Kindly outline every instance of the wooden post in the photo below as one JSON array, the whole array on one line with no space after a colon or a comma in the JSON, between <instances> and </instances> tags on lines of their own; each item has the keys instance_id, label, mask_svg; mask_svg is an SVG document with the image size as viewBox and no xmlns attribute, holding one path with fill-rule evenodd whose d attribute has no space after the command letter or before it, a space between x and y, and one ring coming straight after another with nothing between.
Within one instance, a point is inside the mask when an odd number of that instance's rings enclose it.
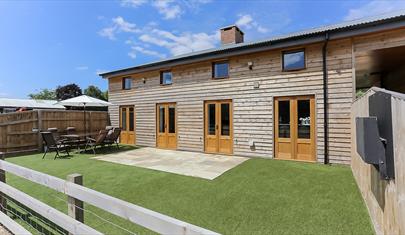
<instances>
[{"instance_id":1,"label":"wooden post","mask_svg":"<svg viewBox=\"0 0 405 235\"><path fill-rule=\"evenodd\" d=\"M89 114L89 121L88 119L89 127L89 131L90 135L89 133L90 137L92 134L92 111L90 111Z\"/></svg>"},{"instance_id":2,"label":"wooden post","mask_svg":"<svg viewBox=\"0 0 405 235\"><path fill-rule=\"evenodd\" d=\"M38 124L37 122L38 136L38 148L41 153L43 150L43 142L42 137L40 132L44 130L41 129L43 128L42 119L42 110L38 110L37 113L37 120Z\"/></svg>"},{"instance_id":3,"label":"wooden post","mask_svg":"<svg viewBox=\"0 0 405 235\"><path fill-rule=\"evenodd\" d=\"M68 196L68 215L78 221L84 224L84 220L83 201L82 201L70 196ZM67 181L80 185L83 185L83 176L80 174L72 174L67 176Z\"/></svg>"},{"instance_id":4,"label":"wooden post","mask_svg":"<svg viewBox=\"0 0 405 235\"><path fill-rule=\"evenodd\" d=\"M7 214L7 203L6 198L4 194L0 192L0 204L1 206L0 211L6 214ZM6 172L4 170L0 169L0 182L6 183ZM1 152L0 153L0 160L4 160L5 158L5 153Z\"/></svg>"}]
</instances>

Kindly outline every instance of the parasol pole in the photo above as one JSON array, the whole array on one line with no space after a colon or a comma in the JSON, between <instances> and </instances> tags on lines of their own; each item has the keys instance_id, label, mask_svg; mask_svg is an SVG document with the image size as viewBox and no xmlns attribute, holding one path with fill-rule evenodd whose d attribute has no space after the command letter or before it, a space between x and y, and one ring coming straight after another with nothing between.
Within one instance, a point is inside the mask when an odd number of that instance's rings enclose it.
<instances>
[{"instance_id":1,"label":"parasol pole","mask_svg":"<svg viewBox=\"0 0 405 235\"><path fill-rule=\"evenodd\" d=\"M87 136L87 126L86 123L87 125L86 120L86 111L85 113L86 109L86 102L83 102L84 117L84 125L85 139Z\"/></svg>"}]
</instances>

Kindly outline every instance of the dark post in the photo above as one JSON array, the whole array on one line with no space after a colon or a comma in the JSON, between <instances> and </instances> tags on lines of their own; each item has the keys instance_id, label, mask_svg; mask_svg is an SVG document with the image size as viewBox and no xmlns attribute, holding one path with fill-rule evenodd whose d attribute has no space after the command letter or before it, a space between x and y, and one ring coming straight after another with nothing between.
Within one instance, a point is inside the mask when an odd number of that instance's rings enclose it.
<instances>
[{"instance_id":1,"label":"dark post","mask_svg":"<svg viewBox=\"0 0 405 235\"><path fill-rule=\"evenodd\" d=\"M6 214L7 214L7 203L6 198L4 194L0 192L0 202L1 206L0 211ZM0 181L4 183L6 183L6 172L4 170L0 169ZM4 160L5 158L5 153L1 152L0 153L0 160Z\"/></svg>"}]
</instances>

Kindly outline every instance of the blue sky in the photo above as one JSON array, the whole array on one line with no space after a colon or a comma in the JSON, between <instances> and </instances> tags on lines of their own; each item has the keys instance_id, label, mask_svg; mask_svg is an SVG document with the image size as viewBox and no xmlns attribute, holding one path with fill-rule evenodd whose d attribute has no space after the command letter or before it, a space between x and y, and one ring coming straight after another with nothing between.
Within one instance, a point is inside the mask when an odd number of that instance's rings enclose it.
<instances>
[{"instance_id":1,"label":"blue sky","mask_svg":"<svg viewBox=\"0 0 405 235\"><path fill-rule=\"evenodd\" d=\"M19 98L26 98L29 93L36 92L43 88L53 89L58 85L77 83L82 89L90 85L97 85L103 90L107 89L107 81L100 78L97 73L131 66L193 51L219 46L218 28L237 23L245 33L245 42L309 28L388 12L405 8L405 1L379 1L375 0L341 1L282 1L180 0L156 1L140 0L110 1L0 1L0 97Z\"/></svg>"}]
</instances>

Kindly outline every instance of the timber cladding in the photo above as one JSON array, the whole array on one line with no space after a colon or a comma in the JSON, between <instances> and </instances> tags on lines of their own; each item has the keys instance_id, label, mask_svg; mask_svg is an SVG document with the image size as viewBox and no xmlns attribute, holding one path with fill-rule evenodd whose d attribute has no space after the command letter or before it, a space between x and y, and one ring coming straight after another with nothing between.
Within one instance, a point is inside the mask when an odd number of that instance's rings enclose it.
<instances>
[{"instance_id":1,"label":"timber cladding","mask_svg":"<svg viewBox=\"0 0 405 235\"><path fill-rule=\"evenodd\" d=\"M311 95L315 96L316 123L317 161L323 161L323 84L321 44L305 45L306 57L306 70L290 72L282 72L281 50L270 51L228 58L230 67L229 79L212 80L212 61L170 68L173 74L173 84L168 86L159 86L159 71L130 75L133 79L133 85L131 90L121 90L122 77L110 78L109 83L109 101L115 105L109 108L112 125L119 125L119 105L135 105L136 115L136 141L138 145L155 147L156 143L156 112L155 108L157 103L173 102L177 103L178 150L204 151L204 101L215 100L232 100L233 106L233 154L237 155L269 158L273 157L273 97L286 96ZM327 58L329 82L329 150L331 162L348 163L350 159L350 108L353 97L352 66L352 47L351 40L330 41ZM249 141L254 141L255 145L253 150L249 145ZM247 66L248 62L253 62L252 70ZM259 87L255 89L255 83L259 83Z\"/></svg>"},{"instance_id":2,"label":"timber cladding","mask_svg":"<svg viewBox=\"0 0 405 235\"><path fill-rule=\"evenodd\" d=\"M318 43L280 50L274 50L225 58L229 63L229 78L216 80L212 79L212 61L201 62L162 69L172 71L173 85L160 86L160 70L131 74L132 84L132 90L122 90L122 76L109 78L109 101L115 105L109 108L112 125L119 125L119 106L126 105L134 105L136 113L136 144L143 146L156 146L156 104L169 102L176 103L177 113L177 142L177 150L204 151L204 102L214 100L232 100L233 110L233 154L245 156L269 158L274 157L274 124L273 113L274 97L312 95L315 100L315 127L316 161L323 161L324 147L323 93L322 50L323 43ZM405 30L401 29L352 38L329 41L327 52L328 94L328 133L329 157L331 163L350 164L351 129L350 122L350 110L355 95L354 54L366 50L396 46L405 44ZM287 72L282 72L282 51L304 49L306 66L303 70ZM248 144L253 141L254 149ZM254 64L251 70L247 64Z\"/></svg>"}]
</instances>

